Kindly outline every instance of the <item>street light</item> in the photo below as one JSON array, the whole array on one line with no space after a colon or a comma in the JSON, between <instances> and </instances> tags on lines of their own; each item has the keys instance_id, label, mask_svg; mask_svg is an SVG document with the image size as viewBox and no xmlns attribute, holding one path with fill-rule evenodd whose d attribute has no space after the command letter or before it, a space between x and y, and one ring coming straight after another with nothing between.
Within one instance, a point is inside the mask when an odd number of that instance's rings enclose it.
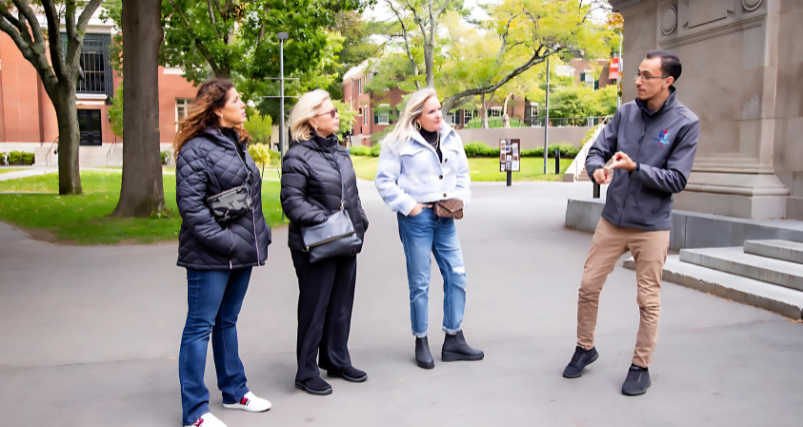
<instances>
[{"instance_id":1,"label":"street light","mask_svg":"<svg viewBox=\"0 0 803 427\"><path fill-rule=\"evenodd\" d=\"M285 136L284 97L285 94L284 89L284 80L283 57L283 47L284 41L288 39L289 35L285 32L278 32L277 37L280 41L280 114L280 127L279 142L280 164L283 165L284 146Z\"/></svg>"}]
</instances>

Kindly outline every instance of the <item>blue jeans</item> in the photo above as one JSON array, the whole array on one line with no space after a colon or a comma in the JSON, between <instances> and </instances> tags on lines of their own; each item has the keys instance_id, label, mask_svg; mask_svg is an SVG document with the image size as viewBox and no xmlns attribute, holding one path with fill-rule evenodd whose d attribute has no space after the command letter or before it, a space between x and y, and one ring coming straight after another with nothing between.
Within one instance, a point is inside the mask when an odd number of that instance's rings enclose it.
<instances>
[{"instance_id":1,"label":"blue jeans","mask_svg":"<svg viewBox=\"0 0 803 427\"><path fill-rule=\"evenodd\" d=\"M182 338L179 359L179 373L181 388L183 425L191 425L202 415L208 412L209 393L204 383L204 377L209 337L211 332L218 386L223 396L223 403L232 404L240 401L249 390L246 386L246 379L243 365L239 357L236 324L249 283L252 267L242 269L202 271L187 269L188 289L188 314Z\"/></svg>"},{"instance_id":2,"label":"blue jeans","mask_svg":"<svg viewBox=\"0 0 803 427\"><path fill-rule=\"evenodd\" d=\"M428 332L428 294L430 282L431 262L430 253L433 253L444 280L444 306L443 329L446 333L453 334L461 330L461 323L464 315L466 291L466 275L461 249L453 219L437 217L431 209L426 208L417 216L406 216L398 214L399 233L404 247L407 263L407 269L410 292L410 300L412 331L416 337L426 337Z\"/></svg>"}]
</instances>

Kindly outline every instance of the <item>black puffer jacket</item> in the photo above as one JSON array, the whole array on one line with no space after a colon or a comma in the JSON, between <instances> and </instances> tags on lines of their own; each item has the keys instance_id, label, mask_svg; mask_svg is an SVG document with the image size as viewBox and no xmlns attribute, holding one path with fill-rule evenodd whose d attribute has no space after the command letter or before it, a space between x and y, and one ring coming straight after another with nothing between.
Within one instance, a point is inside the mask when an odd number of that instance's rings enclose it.
<instances>
[{"instance_id":1,"label":"black puffer jacket","mask_svg":"<svg viewBox=\"0 0 803 427\"><path fill-rule=\"evenodd\" d=\"M246 150L243 160L238 153L234 140L227 137L218 129L208 127L203 135L188 140L182 147L176 159L176 196L178 208L183 221L180 229L178 265L199 270L233 269L250 266L264 265L267 258L267 250L271 240L271 231L263 216L261 200L261 180L258 168ZM245 184L250 169L253 200L252 212L243 215L222 226L216 221L206 202L209 196Z\"/></svg>"},{"instance_id":2,"label":"black puffer jacket","mask_svg":"<svg viewBox=\"0 0 803 427\"><path fill-rule=\"evenodd\" d=\"M312 139L296 143L290 147L284 157L281 184L281 201L283 210L290 221L289 230L289 247L294 250L304 251L305 247L299 226L309 226L319 224L325 221L329 214L340 209L342 189L341 184L341 172L345 185L346 194L343 198L346 209L353 223L356 234L364 241L364 234L368 227L368 221L361 205L354 168L347 152L339 145L336 135L325 138L315 135ZM361 247L354 251L353 256L360 252ZM340 169L340 174L335 167L335 160Z\"/></svg>"}]
</instances>

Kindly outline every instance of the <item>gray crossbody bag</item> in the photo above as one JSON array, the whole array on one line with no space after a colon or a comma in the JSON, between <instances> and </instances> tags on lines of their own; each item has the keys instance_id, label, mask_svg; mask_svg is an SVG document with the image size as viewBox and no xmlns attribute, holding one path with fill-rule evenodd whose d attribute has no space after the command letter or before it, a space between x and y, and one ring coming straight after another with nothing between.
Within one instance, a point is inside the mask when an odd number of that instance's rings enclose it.
<instances>
[{"instance_id":1,"label":"gray crossbody bag","mask_svg":"<svg viewBox=\"0 0 803 427\"><path fill-rule=\"evenodd\" d=\"M336 160L333 162L321 153L324 158L333 163L339 174L342 188L340 210L330 214L325 222L309 227L301 226L302 237L310 259L310 263L315 263L322 260L336 256L349 254L354 249L362 245L362 240L357 236L351 219L345 207L345 198L346 190L342 174Z\"/></svg>"}]
</instances>

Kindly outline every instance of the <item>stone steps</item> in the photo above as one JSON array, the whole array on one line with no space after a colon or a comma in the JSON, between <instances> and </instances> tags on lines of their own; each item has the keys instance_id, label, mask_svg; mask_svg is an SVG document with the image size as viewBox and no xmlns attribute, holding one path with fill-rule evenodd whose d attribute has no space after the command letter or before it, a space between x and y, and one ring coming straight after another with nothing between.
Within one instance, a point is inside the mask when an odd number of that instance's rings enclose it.
<instances>
[{"instance_id":1,"label":"stone steps","mask_svg":"<svg viewBox=\"0 0 803 427\"><path fill-rule=\"evenodd\" d=\"M789 262L745 253L743 247L731 247L727 248L691 249L680 250L680 261L704 267L785 287L799 291L803 291L803 265Z\"/></svg>"},{"instance_id":2,"label":"stone steps","mask_svg":"<svg viewBox=\"0 0 803 427\"><path fill-rule=\"evenodd\" d=\"M665 264L663 274L663 280L745 304L765 309L790 318L794 320L803 320L803 292L752 279L731 274L681 261L679 255L670 255ZM624 262L624 267L635 271L635 263L632 258Z\"/></svg>"},{"instance_id":3,"label":"stone steps","mask_svg":"<svg viewBox=\"0 0 803 427\"><path fill-rule=\"evenodd\" d=\"M744 252L748 254L754 255L801 264L803 264L803 243L781 240L747 240L744 245Z\"/></svg>"}]
</instances>

